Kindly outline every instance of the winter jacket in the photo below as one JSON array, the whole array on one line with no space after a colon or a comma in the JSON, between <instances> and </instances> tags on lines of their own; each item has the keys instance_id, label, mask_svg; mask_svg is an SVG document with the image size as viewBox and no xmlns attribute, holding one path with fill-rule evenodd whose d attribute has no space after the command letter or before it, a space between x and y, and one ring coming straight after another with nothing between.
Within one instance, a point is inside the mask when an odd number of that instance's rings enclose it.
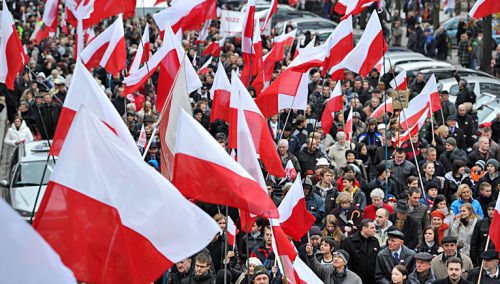
<instances>
[{"instance_id":1,"label":"winter jacket","mask_svg":"<svg viewBox=\"0 0 500 284\"><path fill-rule=\"evenodd\" d=\"M375 220L376 212L379 208L374 206L373 204L366 206L363 215L363 219L367 218L365 219ZM394 211L393 207L389 206L389 205L384 203L382 206L388 210L390 214L394 213ZM383 188L382 190L384 190Z\"/></svg>"},{"instance_id":2,"label":"winter jacket","mask_svg":"<svg viewBox=\"0 0 500 284\"><path fill-rule=\"evenodd\" d=\"M301 172L301 168L299 163L297 157L293 155L290 151L288 151L286 156L284 157L283 157L280 155L281 162L284 169L286 168L288 161L290 161L291 160L294 167L297 173L299 173Z\"/></svg>"},{"instance_id":3,"label":"winter jacket","mask_svg":"<svg viewBox=\"0 0 500 284\"><path fill-rule=\"evenodd\" d=\"M401 194L403 185L401 181L397 178L392 175L390 175L388 179L387 193L397 197ZM379 188L386 192L386 183L385 179L383 180L382 180L378 177L377 177L369 183L364 191L366 196L370 196L371 191L376 188Z\"/></svg>"},{"instance_id":4,"label":"winter jacket","mask_svg":"<svg viewBox=\"0 0 500 284\"><path fill-rule=\"evenodd\" d=\"M351 205L345 213L345 214L341 213L344 212L340 206L332 210L329 214L334 215L337 219L339 227L342 232L345 232L345 227L349 225L348 221L352 221L353 226L355 226L359 229L355 230L354 227L348 234L348 235L352 235L357 232L360 228L360 224L363 218L362 217L362 213L360 209L358 207L352 206Z\"/></svg>"},{"instance_id":5,"label":"winter jacket","mask_svg":"<svg viewBox=\"0 0 500 284\"><path fill-rule=\"evenodd\" d=\"M486 163L489 159L494 158L495 158L494 154L492 152L488 151L485 153L481 153L478 148L469 154L469 160L468 167L471 168L474 166L477 161L481 160L485 162Z\"/></svg>"},{"instance_id":6,"label":"winter jacket","mask_svg":"<svg viewBox=\"0 0 500 284\"><path fill-rule=\"evenodd\" d=\"M426 252L430 254L434 257L436 257L441 253L438 251L441 245L437 242L436 242L431 246L429 247L427 243L426 242L419 244L415 249L415 251L416 253L421 252Z\"/></svg>"},{"instance_id":7,"label":"winter jacket","mask_svg":"<svg viewBox=\"0 0 500 284\"><path fill-rule=\"evenodd\" d=\"M408 271L412 271L415 267L415 258L414 260L415 251L412 250L403 245L399 257L399 262L396 264L393 252L387 247L380 251L377 257L375 273L375 278L378 284L388 284L392 283L392 271L394 266L400 264L406 267Z\"/></svg>"},{"instance_id":8,"label":"winter jacket","mask_svg":"<svg viewBox=\"0 0 500 284\"><path fill-rule=\"evenodd\" d=\"M375 268L377 255L380 250L380 247L377 239L373 237L369 237L366 239L361 235L361 231L356 232L354 235L347 237L342 245L342 249L346 250L350 256L348 265L350 269L360 277L364 284L376 283L374 276L375 276Z\"/></svg>"},{"instance_id":9,"label":"winter jacket","mask_svg":"<svg viewBox=\"0 0 500 284\"><path fill-rule=\"evenodd\" d=\"M213 275L211 270L209 270L209 271L202 275L197 275L193 270L193 274L189 277L185 277L181 282L183 284L215 284L215 276Z\"/></svg>"},{"instance_id":10,"label":"winter jacket","mask_svg":"<svg viewBox=\"0 0 500 284\"><path fill-rule=\"evenodd\" d=\"M418 221L414 218L410 216L407 216L405 221L403 227L402 233L404 234L404 244L409 248L413 250L417 245L419 241L418 242L419 237L418 232ZM389 219L397 228L397 223L396 221L397 217L397 213L394 213L389 215Z\"/></svg>"},{"instance_id":11,"label":"winter jacket","mask_svg":"<svg viewBox=\"0 0 500 284\"><path fill-rule=\"evenodd\" d=\"M321 225L322 221L322 220L325 216L325 207L323 199L318 195L312 192L312 191L308 194L310 195L305 196L306 204L306 208L316 219L315 225Z\"/></svg>"},{"instance_id":12,"label":"winter jacket","mask_svg":"<svg viewBox=\"0 0 500 284\"><path fill-rule=\"evenodd\" d=\"M389 162L391 166L391 175L393 175L403 182L406 182L409 176L413 176L417 177L418 175L416 168L414 164L406 160L404 160L402 164L398 165L395 161L396 160L392 160Z\"/></svg>"},{"instance_id":13,"label":"winter jacket","mask_svg":"<svg viewBox=\"0 0 500 284\"><path fill-rule=\"evenodd\" d=\"M12 146L16 146L15 142L20 141L27 139L31 141L33 140L33 136L30 130L24 121L22 121L21 125L18 130L13 123L12 125L8 130L6 136L5 134L4 142L8 145Z\"/></svg>"},{"instance_id":14,"label":"winter jacket","mask_svg":"<svg viewBox=\"0 0 500 284\"><path fill-rule=\"evenodd\" d=\"M477 266L481 264L480 254L485 251L486 243L490 230L491 220L488 216L487 218L479 220L476 224L473 231L471 239L470 253L470 257L474 265ZM495 245L490 241L488 245L488 249L495 249Z\"/></svg>"},{"instance_id":15,"label":"winter jacket","mask_svg":"<svg viewBox=\"0 0 500 284\"><path fill-rule=\"evenodd\" d=\"M451 171L445 174L445 179L443 189L443 194L447 199L448 203L450 203L458 198L454 195L457 193L458 187L462 184L467 184L471 189L472 187L472 182L469 176L468 175L464 173L460 178L454 178Z\"/></svg>"},{"instance_id":16,"label":"winter jacket","mask_svg":"<svg viewBox=\"0 0 500 284\"><path fill-rule=\"evenodd\" d=\"M412 208L414 209L408 215L416 219L418 223L418 236L422 236L422 231L425 226L430 225L429 210L426 206L421 203L418 203L418 205Z\"/></svg>"},{"instance_id":17,"label":"winter jacket","mask_svg":"<svg viewBox=\"0 0 500 284\"><path fill-rule=\"evenodd\" d=\"M306 147L297 154L297 158L299 162L302 176L305 176L306 171L309 170L314 170L314 166L315 167L317 162L320 158L324 157L326 158L319 148L317 149L312 153L309 152L307 147Z\"/></svg>"},{"instance_id":18,"label":"winter jacket","mask_svg":"<svg viewBox=\"0 0 500 284\"><path fill-rule=\"evenodd\" d=\"M337 142L334 143L330 148L328 152L328 155L331 160L332 164L333 162L338 166L340 166L346 163L346 159L345 154L347 150L353 150L355 149L355 145L354 143L350 143L347 141L344 146L342 146Z\"/></svg>"},{"instance_id":19,"label":"winter jacket","mask_svg":"<svg viewBox=\"0 0 500 284\"><path fill-rule=\"evenodd\" d=\"M474 209L474 212L483 218L484 218L484 215L481 206L478 201L471 198L472 199L470 203ZM455 215L459 213L460 213L460 206L461 206L466 202L461 199L457 199L459 200L455 200L450 206L452 210Z\"/></svg>"},{"instance_id":20,"label":"winter jacket","mask_svg":"<svg viewBox=\"0 0 500 284\"><path fill-rule=\"evenodd\" d=\"M321 182L320 180L313 188L313 193L315 193L324 199L325 213L329 212L334 209L333 208L337 207L336 198L337 198L339 193L336 188L331 185L331 183L329 189L325 191L325 190L321 188Z\"/></svg>"},{"instance_id":21,"label":"winter jacket","mask_svg":"<svg viewBox=\"0 0 500 284\"><path fill-rule=\"evenodd\" d=\"M417 270L415 269L410 275L409 273L408 279L410 284L420 284L417 274ZM440 279L434 272L431 266L429 274L430 273L428 278L424 284L429 284L433 283L433 281Z\"/></svg>"},{"instance_id":22,"label":"winter jacket","mask_svg":"<svg viewBox=\"0 0 500 284\"><path fill-rule=\"evenodd\" d=\"M459 246L462 244L462 248L460 250L461 254L468 256L469 256L470 252L470 243L475 225L477 223L477 219L475 217L474 219L470 219L466 227L461 221L456 221L452 224L451 229L451 235L457 238Z\"/></svg>"},{"instance_id":23,"label":"winter jacket","mask_svg":"<svg viewBox=\"0 0 500 284\"><path fill-rule=\"evenodd\" d=\"M496 278L495 279L491 277L483 270L480 281L479 283L484 284L498 284L499 280L500 279ZM473 269L472 269L469 274L467 278L467 280L473 283L478 283L479 276L481 267L477 267ZM500 270L500 263L497 267L497 270Z\"/></svg>"},{"instance_id":24,"label":"winter jacket","mask_svg":"<svg viewBox=\"0 0 500 284\"><path fill-rule=\"evenodd\" d=\"M244 260L248 259L249 256L247 256L246 249L247 241L248 243L248 247L249 247L248 251L251 253L255 247L257 247L260 243L264 242L264 238L262 234L260 234L254 238L249 232L248 237L248 241L246 234L241 240L239 248L240 252L239 251L240 258Z\"/></svg>"},{"instance_id":25,"label":"winter jacket","mask_svg":"<svg viewBox=\"0 0 500 284\"><path fill-rule=\"evenodd\" d=\"M468 157L465 151L462 150L458 148L455 148L455 149L451 151L447 151L444 153L440 155L439 160L443 165L447 171L451 171L452 167L453 161L458 160L462 160L467 165L468 161Z\"/></svg>"},{"instance_id":26,"label":"winter jacket","mask_svg":"<svg viewBox=\"0 0 500 284\"><path fill-rule=\"evenodd\" d=\"M256 257L263 263L264 263L269 255L269 254L272 249L273 248L266 248L266 244L265 241L263 241L251 251L251 253L250 257Z\"/></svg>"},{"instance_id":27,"label":"winter jacket","mask_svg":"<svg viewBox=\"0 0 500 284\"><path fill-rule=\"evenodd\" d=\"M482 182L486 182L490 184L492 188L492 195L493 199L497 199L498 197L498 191L495 190L498 186L500 183L500 172L499 175L496 177L492 179L490 178L489 174L485 174L484 176L480 178L476 184L477 185L475 190L476 196L479 194L479 186Z\"/></svg>"},{"instance_id":28,"label":"winter jacket","mask_svg":"<svg viewBox=\"0 0 500 284\"><path fill-rule=\"evenodd\" d=\"M353 191L354 192L353 201L351 204L357 207L363 212L365 208L367 205L367 201L366 196L363 191L362 192L359 188L355 187Z\"/></svg>"},{"instance_id":29,"label":"winter jacket","mask_svg":"<svg viewBox=\"0 0 500 284\"><path fill-rule=\"evenodd\" d=\"M358 275L346 267L341 273L337 273L336 269L331 265L325 266L319 263L317 259L312 255L307 255L307 263L310 269L321 279L324 284L360 284L364 283Z\"/></svg>"},{"instance_id":30,"label":"winter jacket","mask_svg":"<svg viewBox=\"0 0 500 284\"><path fill-rule=\"evenodd\" d=\"M443 252L432 260L431 264L434 271L438 277L443 278L448 276L446 264L448 258L446 254ZM461 259L462 259L463 263L462 267L463 271L462 278L466 279L468 275L468 274L473 267L472 261L471 260L467 255L461 254L461 253L457 251L456 256Z\"/></svg>"}]
</instances>

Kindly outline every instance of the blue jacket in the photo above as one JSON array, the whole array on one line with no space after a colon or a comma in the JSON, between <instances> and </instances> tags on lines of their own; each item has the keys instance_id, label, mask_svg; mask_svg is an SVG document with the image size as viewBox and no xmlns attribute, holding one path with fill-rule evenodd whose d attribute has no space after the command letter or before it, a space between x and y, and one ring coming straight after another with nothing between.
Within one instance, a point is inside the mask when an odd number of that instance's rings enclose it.
<instances>
[{"instance_id":1,"label":"blue jacket","mask_svg":"<svg viewBox=\"0 0 500 284\"><path fill-rule=\"evenodd\" d=\"M455 215L459 213L460 213L460 206L465 203L463 200L459 199L453 202L450 207ZM483 218L484 218L484 214L481 207L480 203L476 200L473 199L471 204L473 207L476 214L477 214Z\"/></svg>"},{"instance_id":2,"label":"blue jacket","mask_svg":"<svg viewBox=\"0 0 500 284\"><path fill-rule=\"evenodd\" d=\"M315 225L318 225L322 223L322 220L325 216L325 208L323 199L317 194L312 192L312 189L310 193L310 194L306 196L305 195L306 204L306 208L316 219Z\"/></svg>"}]
</instances>

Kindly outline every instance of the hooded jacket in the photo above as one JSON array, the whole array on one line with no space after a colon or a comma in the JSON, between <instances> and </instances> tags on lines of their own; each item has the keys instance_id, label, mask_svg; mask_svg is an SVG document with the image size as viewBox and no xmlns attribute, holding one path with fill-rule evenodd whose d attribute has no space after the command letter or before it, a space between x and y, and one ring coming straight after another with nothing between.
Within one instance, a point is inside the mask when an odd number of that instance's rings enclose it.
<instances>
[{"instance_id":1,"label":"hooded jacket","mask_svg":"<svg viewBox=\"0 0 500 284\"><path fill-rule=\"evenodd\" d=\"M12 125L8 130L6 135L5 136L4 142L8 145L12 146L16 146L16 141L21 141L26 139L33 140L33 136L30 130L27 126L24 120L23 120L18 130L14 124L14 122Z\"/></svg>"}]
</instances>

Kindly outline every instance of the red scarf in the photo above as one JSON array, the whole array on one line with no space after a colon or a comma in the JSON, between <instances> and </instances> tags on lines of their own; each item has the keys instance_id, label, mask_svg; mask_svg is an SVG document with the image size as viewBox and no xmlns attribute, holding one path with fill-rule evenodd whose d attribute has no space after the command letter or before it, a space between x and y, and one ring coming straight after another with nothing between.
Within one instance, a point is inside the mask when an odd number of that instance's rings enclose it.
<instances>
[{"instance_id":1,"label":"red scarf","mask_svg":"<svg viewBox=\"0 0 500 284\"><path fill-rule=\"evenodd\" d=\"M439 243L441 243L441 241L444 236L444 231L445 231L449 228L451 227L447 224L443 222L443 224L439 227L437 228L439 240Z\"/></svg>"}]
</instances>

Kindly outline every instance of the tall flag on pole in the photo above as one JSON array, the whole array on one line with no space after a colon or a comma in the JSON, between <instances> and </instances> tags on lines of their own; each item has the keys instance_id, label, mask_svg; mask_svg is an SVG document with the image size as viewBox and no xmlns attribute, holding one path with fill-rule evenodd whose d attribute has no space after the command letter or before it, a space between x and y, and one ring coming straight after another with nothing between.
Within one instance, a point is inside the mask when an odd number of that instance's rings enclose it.
<instances>
[{"instance_id":1,"label":"tall flag on pole","mask_svg":"<svg viewBox=\"0 0 500 284\"><path fill-rule=\"evenodd\" d=\"M478 0L474 5L470 11L469 16L474 18L477 19L500 12L500 1L496 0Z\"/></svg>"},{"instance_id":2,"label":"tall flag on pole","mask_svg":"<svg viewBox=\"0 0 500 284\"><path fill-rule=\"evenodd\" d=\"M336 85L324 110L322 114L321 121L321 125L325 133L329 133L334 121L335 113L343 109L342 93L341 84L339 80Z\"/></svg>"},{"instance_id":3,"label":"tall flag on pole","mask_svg":"<svg viewBox=\"0 0 500 284\"><path fill-rule=\"evenodd\" d=\"M159 12L153 15L154 19L160 30L163 32L169 23L175 34L181 27L183 31L196 30L201 29L203 23L210 19L217 19L217 6L216 0L183 0L181 1L172 1L171 6L166 8Z\"/></svg>"}]
</instances>

